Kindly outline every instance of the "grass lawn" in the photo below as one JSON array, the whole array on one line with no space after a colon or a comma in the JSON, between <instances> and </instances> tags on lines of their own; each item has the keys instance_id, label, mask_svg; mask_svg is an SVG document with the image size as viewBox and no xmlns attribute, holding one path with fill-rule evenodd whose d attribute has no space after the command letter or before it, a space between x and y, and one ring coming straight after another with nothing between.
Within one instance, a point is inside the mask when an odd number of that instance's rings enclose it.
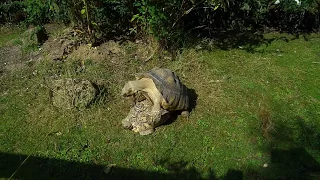
<instances>
[{"instance_id":1,"label":"grass lawn","mask_svg":"<svg viewBox=\"0 0 320 180\"><path fill-rule=\"evenodd\" d=\"M19 38L21 35L25 30L24 28L20 27L16 26L18 27L11 26L13 27L0 27L0 32L1 30L0 37L0 48L5 46L9 41L13 40L12 44L18 45L20 42Z\"/></svg>"},{"instance_id":2,"label":"grass lawn","mask_svg":"<svg viewBox=\"0 0 320 180\"><path fill-rule=\"evenodd\" d=\"M186 48L174 61L162 61L150 60L146 65L136 60L121 59L113 64L108 60L97 62L89 59L85 61L86 67L85 72L77 72L77 61L61 63L44 60L33 66L0 75L0 178L9 178L27 156L27 160L18 170L12 178L32 179L36 177L42 179L73 178L78 179L129 178L172 179L284 179L318 179L320 175L320 34L313 34L298 38L284 34L265 34L265 39L274 40L266 44L259 45L249 52L242 47L225 50L214 48L210 50ZM179 117L175 122L158 128L154 134L143 137L121 127L121 121L129 111L129 105L120 96L120 90L126 81L133 78L134 73L150 69L154 66L163 66L174 70L188 87L194 89L198 96L196 108L192 111L189 120ZM49 101L46 78L58 73L63 77L74 77L102 81L107 92L102 99L89 108L81 110L69 110L53 107ZM7 37L14 37L15 31L12 35L0 34L0 46L8 41Z\"/></svg>"}]
</instances>

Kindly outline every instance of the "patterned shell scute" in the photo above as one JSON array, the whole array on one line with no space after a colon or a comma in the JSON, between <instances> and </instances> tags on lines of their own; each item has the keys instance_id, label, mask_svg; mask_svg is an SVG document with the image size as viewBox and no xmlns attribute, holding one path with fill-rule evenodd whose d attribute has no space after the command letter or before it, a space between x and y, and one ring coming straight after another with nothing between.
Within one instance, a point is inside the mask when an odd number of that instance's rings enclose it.
<instances>
[{"instance_id":1,"label":"patterned shell scute","mask_svg":"<svg viewBox=\"0 0 320 180\"><path fill-rule=\"evenodd\" d=\"M162 68L153 68L148 72L142 75L142 76L150 78L153 80L157 88L161 93L164 99L166 100L168 107L164 107L164 109L171 110L187 110L189 105L188 91L186 86L182 84L179 78L175 73L168 69Z\"/></svg>"}]
</instances>

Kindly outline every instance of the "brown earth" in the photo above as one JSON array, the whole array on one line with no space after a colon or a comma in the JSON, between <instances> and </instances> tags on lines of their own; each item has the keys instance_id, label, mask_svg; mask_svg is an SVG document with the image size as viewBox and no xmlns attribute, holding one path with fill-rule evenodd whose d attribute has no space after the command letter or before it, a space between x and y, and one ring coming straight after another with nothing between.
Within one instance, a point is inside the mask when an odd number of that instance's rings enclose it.
<instances>
[{"instance_id":1,"label":"brown earth","mask_svg":"<svg viewBox=\"0 0 320 180\"><path fill-rule=\"evenodd\" d=\"M137 41L133 42L129 41L122 43L111 40L104 43L97 47L93 47L89 44L84 44L81 39L81 32L79 35L79 31L73 30L64 26L54 25L46 25L46 30L50 38L37 50L25 53L23 49L25 45L11 45L0 48L0 72L1 74L6 72L22 68L28 65L33 64L42 60L47 59L55 61L57 60L62 61L75 60L81 62L89 59L96 62L99 62L107 60L111 64L118 66L122 66L129 61L141 62L143 63L154 58L160 58L155 56L158 46L156 43L150 42ZM164 55L166 60L169 56Z\"/></svg>"}]
</instances>

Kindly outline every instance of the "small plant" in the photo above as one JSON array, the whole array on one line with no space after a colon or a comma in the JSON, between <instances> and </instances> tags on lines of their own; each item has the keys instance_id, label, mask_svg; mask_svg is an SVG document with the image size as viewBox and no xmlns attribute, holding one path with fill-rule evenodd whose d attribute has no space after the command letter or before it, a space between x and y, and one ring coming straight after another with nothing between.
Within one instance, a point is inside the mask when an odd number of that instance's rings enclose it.
<instances>
[{"instance_id":1,"label":"small plant","mask_svg":"<svg viewBox=\"0 0 320 180\"><path fill-rule=\"evenodd\" d=\"M48 2L44 0L26 0L26 6L25 11L27 15L26 23L29 24L38 25L42 25L48 21L48 16L50 7L49 6Z\"/></svg>"}]
</instances>

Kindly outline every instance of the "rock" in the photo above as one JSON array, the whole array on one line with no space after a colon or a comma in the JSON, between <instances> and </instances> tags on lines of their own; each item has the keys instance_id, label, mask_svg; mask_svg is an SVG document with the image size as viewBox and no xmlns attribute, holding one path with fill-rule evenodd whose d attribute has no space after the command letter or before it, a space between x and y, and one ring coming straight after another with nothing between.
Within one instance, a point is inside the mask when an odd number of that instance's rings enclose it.
<instances>
[{"instance_id":1,"label":"rock","mask_svg":"<svg viewBox=\"0 0 320 180\"><path fill-rule=\"evenodd\" d=\"M53 80L49 86L51 87L50 94L51 101L54 106L67 109L78 108L84 108L88 106L95 98L98 92L98 89L90 81L86 80L68 78L64 78L66 79Z\"/></svg>"},{"instance_id":2,"label":"rock","mask_svg":"<svg viewBox=\"0 0 320 180\"><path fill-rule=\"evenodd\" d=\"M142 98L138 97L138 99L135 99L135 103L133 107L131 108L129 113L126 118L122 120L122 125L125 129L129 129L141 135L148 135L154 132L156 127L160 126L162 124L167 121L170 117L170 112L163 109L162 109L158 112L154 114L153 112L152 114L152 108L153 104L149 98Z\"/></svg>"}]
</instances>

